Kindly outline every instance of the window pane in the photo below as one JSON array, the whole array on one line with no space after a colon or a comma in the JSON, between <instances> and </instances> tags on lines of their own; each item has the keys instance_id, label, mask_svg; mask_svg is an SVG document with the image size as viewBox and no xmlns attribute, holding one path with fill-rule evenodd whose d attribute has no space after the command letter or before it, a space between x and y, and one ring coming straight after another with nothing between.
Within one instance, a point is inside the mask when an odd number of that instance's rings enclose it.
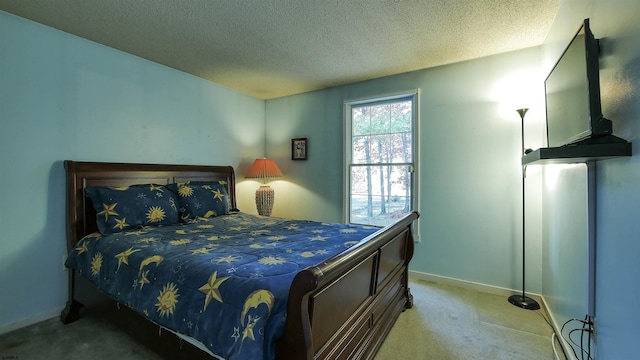
<instances>
[{"instance_id":1,"label":"window pane","mask_svg":"<svg viewBox=\"0 0 640 360\"><path fill-rule=\"evenodd\" d=\"M370 136L358 136L352 138L352 162L356 164L364 164L370 161Z\"/></svg>"},{"instance_id":2,"label":"window pane","mask_svg":"<svg viewBox=\"0 0 640 360\"><path fill-rule=\"evenodd\" d=\"M384 156L386 152L385 153L386 143L386 139L384 135L378 135L372 136L371 147L370 145L371 158L369 163L385 163L387 162Z\"/></svg>"},{"instance_id":3,"label":"window pane","mask_svg":"<svg viewBox=\"0 0 640 360\"><path fill-rule=\"evenodd\" d=\"M352 108L352 132L353 136L366 135L370 135L370 117L366 111L366 108L359 107L361 108Z\"/></svg>"},{"instance_id":4,"label":"window pane","mask_svg":"<svg viewBox=\"0 0 640 360\"><path fill-rule=\"evenodd\" d=\"M351 179L350 218L352 223L356 223L376 225L388 225L411 210L411 175L409 165L397 166L351 166Z\"/></svg>"},{"instance_id":5,"label":"window pane","mask_svg":"<svg viewBox=\"0 0 640 360\"><path fill-rule=\"evenodd\" d=\"M409 163L413 161L413 156L412 151L413 147L412 140L412 133L397 133L395 134L389 134L389 142L391 150L389 153L390 160L387 162L392 163Z\"/></svg>"},{"instance_id":6,"label":"window pane","mask_svg":"<svg viewBox=\"0 0 640 360\"><path fill-rule=\"evenodd\" d=\"M370 111L372 115L371 122L371 134L384 134L390 132L390 119L391 109L389 104L382 105L370 106Z\"/></svg>"},{"instance_id":7,"label":"window pane","mask_svg":"<svg viewBox=\"0 0 640 360\"><path fill-rule=\"evenodd\" d=\"M404 102L393 103L390 108L391 114L390 132L412 132L412 101L402 101Z\"/></svg>"}]
</instances>

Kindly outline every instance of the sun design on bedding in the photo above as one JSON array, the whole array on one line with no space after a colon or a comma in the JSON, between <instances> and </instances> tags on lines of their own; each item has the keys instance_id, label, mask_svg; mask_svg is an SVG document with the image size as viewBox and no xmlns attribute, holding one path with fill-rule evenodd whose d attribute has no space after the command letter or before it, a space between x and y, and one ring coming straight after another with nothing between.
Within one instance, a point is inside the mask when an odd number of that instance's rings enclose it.
<instances>
[{"instance_id":1,"label":"sun design on bedding","mask_svg":"<svg viewBox=\"0 0 640 360\"><path fill-rule=\"evenodd\" d=\"M179 185L178 188L178 194L183 197L188 197L192 196L194 192L193 190L194 189L189 186L185 184L186 185Z\"/></svg>"},{"instance_id":2,"label":"sun design on bedding","mask_svg":"<svg viewBox=\"0 0 640 360\"><path fill-rule=\"evenodd\" d=\"M96 253L92 259L91 264L91 274L96 277L99 273L102 265L103 259L103 255L99 252L97 253Z\"/></svg>"},{"instance_id":3,"label":"sun design on bedding","mask_svg":"<svg viewBox=\"0 0 640 360\"><path fill-rule=\"evenodd\" d=\"M173 314L179 297L178 290L175 284L171 283L167 283L160 292L159 296L157 297L158 303L155 304L159 313L161 317L168 317Z\"/></svg>"},{"instance_id":4,"label":"sun design on bedding","mask_svg":"<svg viewBox=\"0 0 640 360\"><path fill-rule=\"evenodd\" d=\"M151 207L150 207L147 213L147 220L151 223L159 222L165 219L165 210L157 206L153 206Z\"/></svg>"}]
</instances>

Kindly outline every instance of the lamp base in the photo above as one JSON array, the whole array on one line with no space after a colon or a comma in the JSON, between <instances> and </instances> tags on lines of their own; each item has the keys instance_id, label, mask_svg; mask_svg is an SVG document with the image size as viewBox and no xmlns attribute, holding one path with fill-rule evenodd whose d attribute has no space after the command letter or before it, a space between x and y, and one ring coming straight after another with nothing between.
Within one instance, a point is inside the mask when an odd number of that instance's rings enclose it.
<instances>
[{"instance_id":1,"label":"lamp base","mask_svg":"<svg viewBox=\"0 0 640 360\"><path fill-rule=\"evenodd\" d=\"M509 302L514 305L524 309L531 310L538 310L540 309L540 305L533 299L529 297L522 295L513 295L508 298Z\"/></svg>"},{"instance_id":2,"label":"lamp base","mask_svg":"<svg viewBox=\"0 0 640 360\"><path fill-rule=\"evenodd\" d=\"M256 205L259 215L264 216L270 216L271 214L274 202L274 190L268 185L262 185L256 190L255 197Z\"/></svg>"}]
</instances>

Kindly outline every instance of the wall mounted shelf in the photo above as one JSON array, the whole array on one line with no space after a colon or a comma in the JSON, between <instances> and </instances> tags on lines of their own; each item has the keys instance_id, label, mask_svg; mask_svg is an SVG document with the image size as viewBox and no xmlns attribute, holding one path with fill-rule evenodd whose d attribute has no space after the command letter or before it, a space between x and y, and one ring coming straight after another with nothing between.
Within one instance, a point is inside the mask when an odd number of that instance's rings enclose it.
<instances>
[{"instance_id":1,"label":"wall mounted shelf","mask_svg":"<svg viewBox=\"0 0 640 360\"><path fill-rule=\"evenodd\" d=\"M522 157L522 165L545 164L549 164L560 163L564 164L577 163L584 163L590 161L601 160L632 155L632 143L613 136L614 141L609 142L587 143L581 143L556 147L538 149Z\"/></svg>"},{"instance_id":2,"label":"wall mounted shelf","mask_svg":"<svg viewBox=\"0 0 640 360\"><path fill-rule=\"evenodd\" d=\"M587 260L588 264L587 285L587 316L595 317L595 290L596 236L595 225L597 221L596 214L596 161L627 156L632 156L632 144L624 139L611 135L599 137L592 138L573 144L557 147L543 148L530 152L522 157L522 165L543 164L561 164L586 163L587 171L587 190L588 236Z\"/></svg>"}]
</instances>

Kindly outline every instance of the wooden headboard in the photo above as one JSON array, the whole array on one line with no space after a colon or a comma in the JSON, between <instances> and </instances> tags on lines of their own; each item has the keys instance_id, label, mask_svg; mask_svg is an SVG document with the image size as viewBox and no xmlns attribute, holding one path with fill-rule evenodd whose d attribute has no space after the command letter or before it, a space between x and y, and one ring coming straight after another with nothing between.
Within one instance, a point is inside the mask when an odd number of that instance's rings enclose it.
<instances>
[{"instance_id":1,"label":"wooden headboard","mask_svg":"<svg viewBox=\"0 0 640 360\"><path fill-rule=\"evenodd\" d=\"M73 249L78 241L88 234L97 231L96 214L90 199L86 195L85 188L92 186L124 186L153 183L163 185L174 183L192 181L226 181L231 208L236 208L235 185L234 169L230 166L171 165L152 164L114 163L86 162L78 162L67 160L64 163L66 171L67 189L67 242L69 250Z\"/></svg>"}]
</instances>

